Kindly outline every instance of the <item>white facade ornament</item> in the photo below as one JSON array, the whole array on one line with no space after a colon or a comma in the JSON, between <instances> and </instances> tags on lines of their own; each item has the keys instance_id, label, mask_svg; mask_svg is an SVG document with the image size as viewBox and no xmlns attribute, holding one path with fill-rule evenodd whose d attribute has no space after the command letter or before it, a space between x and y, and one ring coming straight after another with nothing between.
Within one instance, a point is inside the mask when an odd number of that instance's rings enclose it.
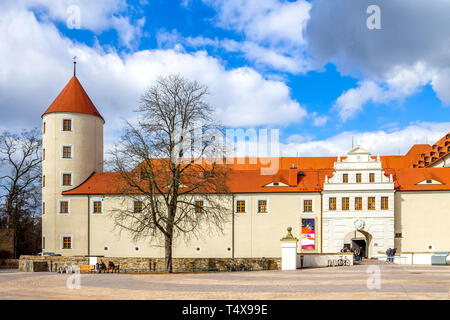
<instances>
[{"instance_id":1,"label":"white facade ornament","mask_svg":"<svg viewBox=\"0 0 450 320\"><path fill-rule=\"evenodd\" d=\"M328 183L328 176L326 174L325 179L325 183Z\"/></svg>"},{"instance_id":2,"label":"white facade ornament","mask_svg":"<svg viewBox=\"0 0 450 320\"><path fill-rule=\"evenodd\" d=\"M381 161L379 152L377 155L377 162L380 162Z\"/></svg>"},{"instance_id":3,"label":"white facade ornament","mask_svg":"<svg viewBox=\"0 0 450 320\"><path fill-rule=\"evenodd\" d=\"M341 158L340 155L338 155L337 160L337 162L341 162Z\"/></svg>"},{"instance_id":4,"label":"white facade ornament","mask_svg":"<svg viewBox=\"0 0 450 320\"><path fill-rule=\"evenodd\" d=\"M365 221L362 219L359 218L355 220L354 225L356 230L360 230L364 229L365 225Z\"/></svg>"},{"instance_id":5,"label":"white facade ornament","mask_svg":"<svg viewBox=\"0 0 450 320\"><path fill-rule=\"evenodd\" d=\"M391 173L390 175L389 182L393 183L391 182L393 182L393 177Z\"/></svg>"}]
</instances>

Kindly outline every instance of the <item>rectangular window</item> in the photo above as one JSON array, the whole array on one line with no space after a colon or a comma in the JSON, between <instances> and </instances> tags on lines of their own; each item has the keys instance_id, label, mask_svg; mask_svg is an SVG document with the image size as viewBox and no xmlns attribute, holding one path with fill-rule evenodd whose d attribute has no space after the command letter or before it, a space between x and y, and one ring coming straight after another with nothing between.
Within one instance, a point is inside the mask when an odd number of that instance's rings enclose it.
<instances>
[{"instance_id":1,"label":"rectangular window","mask_svg":"<svg viewBox=\"0 0 450 320\"><path fill-rule=\"evenodd\" d=\"M356 176L356 183L361 183L361 173L357 173Z\"/></svg>"},{"instance_id":2,"label":"rectangular window","mask_svg":"<svg viewBox=\"0 0 450 320\"><path fill-rule=\"evenodd\" d=\"M66 159L70 159L72 158L71 147L72 146L63 146L63 158Z\"/></svg>"},{"instance_id":3,"label":"rectangular window","mask_svg":"<svg viewBox=\"0 0 450 320\"><path fill-rule=\"evenodd\" d=\"M304 200L303 205L303 212L312 212L312 200Z\"/></svg>"},{"instance_id":4,"label":"rectangular window","mask_svg":"<svg viewBox=\"0 0 450 320\"><path fill-rule=\"evenodd\" d=\"M236 213L243 213L247 212L244 210L246 209L245 206L245 200L237 200L236 203Z\"/></svg>"},{"instance_id":5,"label":"rectangular window","mask_svg":"<svg viewBox=\"0 0 450 320\"><path fill-rule=\"evenodd\" d=\"M72 131L71 120L72 119L64 119L63 122L63 131Z\"/></svg>"},{"instance_id":6,"label":"rectangular window","mask_svg":"<svg viewBox=\"0 0 450 320\"><path fill-rule=\"evenodd\" d=\"M141 214L143 210L143 205L142 201L134 201L134 213Z\"/></svg>"},{"instance_id":7,"label":"rectangular window","mask_svg":"<svg viewBox=\"0 0 450 320\"><path fill-rule=\"evenodd\" d=\"M342 210L349 210L349 197L343 197L342 200Z\"/></svg>"},{"instance_id":8,"label":"rectangular window","mask_svg":"<svg viewBox=\"0 0 450 320\"><path fill-rule=\"evenodd\" d=\"M42 214L43 216L46 212L45 202L42 202Z\"/></svg>"},{"instance_id":9,"label":"rectangular window","mask_svg":"<svg viewBox=\"0 0 450 320\"><path fill-rule=\"evenodd\" d=\"M370 173L369 176L369 181L370 183L374 183L375 181L375 174L374 173Z\"/></svg>"},{"instance_id":10,"label":"rectangular window","mask_svg":"<svg viewBox=\"0 0 450 320\"><path fill-rule=\"evenodd\" d=\"M72 241L71 237L67 236L64 236L63 239L63 245L62 249L72 249Z\"/></svg>"},{"instance_id":11,"label":"rectangular window","mask_svg":"<svg viewBox=\"0 0 450 320\"><path fill-rule=\"evenodd\" d=\"M45 135L46 131L46 122L43 122L43 132Z\"/></svg>"},{"instance_id":12,"label":"rectangular window","mask_svg":"<svg viewBox=\"0 0 450 320\"><path fill-rule=\"evenodd\" d=\"M68 201L60 201L60 212L61 214L65 214L69 213L69 205Z\"/></svg>"},{"instance_id":13,"label":"rectangular window","mask_svg":"<svg viewBox=\"0 0 450 320\"><path fill-rule=\"evenodd\" d=\"M375 197L369 197L368 200L368 210L375 210Z\"/></svg>"},{"instance_id":14,"label":"rectangular window","mask_svg":"<svg viewBox=\"0 0 450 320\"><path fill-rule=\"evenodd\" d=\"M343 183L348 183L348 174L343 174Z\"/></svg>"},{"instance_id":15,"label":"rectangular window","mask_svg":"<svg viewBox=\"0 0 450 320\"><path fill-rule=\"evenodd\" d=\"M355 197L355 210L362 210L362 197Z\"/></svg>"},{"instance_id":16,"label":"rectangular window","mask_svg":"<svg viewBox=\"0 0 450 320\"><path fill-rule=\"evenodd\" d=\"M197 213L201 213L203 210L204 205L204 201L200 200L196 201L195 202L195 212Z\"/></svg>"},{"instance_id":17,"label":"rectangular window","mask_svg":"<svg viewBox=\"0 0 450 320\"><path fill-rule=\"evenodd\" d=\"M381 209L384 210L388 210L389 208L389 202L388 197L381 197Z\"/></svg>"},{"instance_id":18,"label":"rectangular window","mask_svg":"<svg viewBox=\"0 0 450 320\"><path fill-rule=\"evenodd\" d=\"M330 199L329 197L329 210L333 211L336 210L336 199L335 197L331 197Z\"/></svg>"},{"instance_id":19,"label":"rectangular window","mask_svg":"<svg viewBox=\"0 0 450 320\"><path fill-rule=\"evenodd\" d=\"M63 181L62 185L65 186L71 186L72 182L71 181L71 174L63 174Z\"/></svg>"},{"instance_id":20,"label":"rectangular window","mask_svg":"<svg viewBox=\"0 0 450 320\"><path fill-rule=\"evenodd\" d=\"M93 213L102 213L102 201L94 201L93 204Z\"/></svg>"},{"instance_id":21,"label":"rectangular window","mask_svg":"<svg viewBox=\"0 0 450 320\"><path fill-rule=\"evenodd\" d=\"M42 187L45 187L45 175L43 175L42 180Z\"/></svg>"},{"instance_id":22,"label":"rectangular window","mask_svg":"<svg viewBox=\"0 0 450 320\"><path fill-rule=\"evenodd\" d=\"M43 236L42 239L42 249L45 249L46 247L45 236Z\"/></svg>"},{"instance_id":23,"label":"rectangular window","mask_svg":"<svg viewBox=\"0 0 450 320\"><path fill-rule=\"evenodd\" d=\"M396 234L395 232L395 238L402 238L402 233L401 232L397 232Z\"/></svg>"},{"instance_id":24,"label":"rectangular window","mask_svg":"<svg viewBox=\"0 0 450 320\"><path fill-rule=\"evenodd\" d=\"M44 161L45 159L45 149L43 149L42 152L42 157Z\"/></svg>"},{"instance_id":25,"label":"rectangular window","mask_svg":"<svg viewBox=\"0 0 450 320\"><path fill-rule=\"evenodd\" d=\"M267 213L267 200L258 200L258 211L256 212L261 213Z\"/></svg>"}]
</instances>

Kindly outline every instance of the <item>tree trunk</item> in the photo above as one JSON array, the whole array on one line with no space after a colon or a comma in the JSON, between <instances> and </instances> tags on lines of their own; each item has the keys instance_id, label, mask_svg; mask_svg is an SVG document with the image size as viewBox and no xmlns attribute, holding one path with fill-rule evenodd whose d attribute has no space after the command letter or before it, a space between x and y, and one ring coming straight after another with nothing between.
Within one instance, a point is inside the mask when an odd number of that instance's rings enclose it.
<instances>
[{"instance_id":1,"label":"tree trunk","mask_svg":"<svg viewBox=\"0 0 450 320\"><path fill-rule=\"evenodd\" d=\"M165 271L169 273L172 273L172 236L167 236L166 234L165 239Z\"/></svg>"}]
</instances>

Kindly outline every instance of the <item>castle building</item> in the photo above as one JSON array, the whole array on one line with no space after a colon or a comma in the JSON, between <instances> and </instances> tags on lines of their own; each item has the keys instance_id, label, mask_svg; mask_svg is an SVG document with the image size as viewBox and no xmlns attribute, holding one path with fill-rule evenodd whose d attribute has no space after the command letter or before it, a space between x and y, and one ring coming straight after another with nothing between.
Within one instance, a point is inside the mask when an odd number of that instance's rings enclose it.
<instances>
[{"instance_id":1,"label":"castle building","mask_svg":"<svg viewBox=\"0 0 450 320\"><path fill-rule=\"evenodd\" d=\"M344 247L361 247L366 257L373 257L391 247L403 252L423 252L450 251L450 132L433 145L416 144L403 156L373 156L359 145L342 157L278 157L279 171L272 175L260 175L260 164L251 164L246 158L243 164L233 164L228 183L231 194L227 195L230 209L230 218L222 233L205 232L202 238L175 240L173 257L281 257L280 240L287 227L292 227L292 234L299 239L299 252L324 253L338 252ZM43 125L42 210L42 251L71 255L123 257L164 257L164 249L151 239L136 241L129 234L116 228L113 217L114 209L123 206L133 206L132 200L120 193L115 185L119 174L114 172L103 172L103 126L105 122L76 77L74 76L42 116Z\"/></svg>"}]
</instances>

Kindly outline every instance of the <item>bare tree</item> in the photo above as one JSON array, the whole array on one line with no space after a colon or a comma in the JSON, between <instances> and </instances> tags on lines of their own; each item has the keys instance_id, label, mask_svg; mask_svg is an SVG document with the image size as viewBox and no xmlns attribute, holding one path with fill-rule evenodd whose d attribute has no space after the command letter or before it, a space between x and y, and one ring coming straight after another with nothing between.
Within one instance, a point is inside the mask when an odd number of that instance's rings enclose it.
<instances>
[{"instance_id":1,"label":"bare tree","mask_svg":"<svg viewBox=\"0 0 450 320\"><path fill-rule=\"evenodd\" d=\"M223 143L218 138L221 128L213 120L213 109L206 101L208 92L206 87L177 75L158 78L155 85L148 89L141 97L141 103L138 109L139 118L136 124L127 123L124 135L112 153L111 168L120 173L120 183L121 193L128 195L121 207L114 210L115 223L120 229L130 232L135 240L145 238L152 242L163 241L165 250L165 270L172 273L172 251L175 238L181 235L186 239L200 236L200 230L213 230L222 231L224 224L231 217L231 208L226 181L228 170L224 164L220 163Z\"/></svg>"},{"instance_id":2,"label":"bare tree","mask_svg":"<svg viewBox=\"0 0 450 320\"><path fill-rule=\"evenodd\" d=\"M17 255L27 251L27 243L32 242L34 237L30 236L30 228L39 233L37 229L40 225L38 212L40 207L41 199L41 164L42 160L41 153L41 132L36 128L29 130L24 130L19 134L15 134L8 132L3 132L0 138L0 184L1 214L2 217L1 222L5 227L13 229L14 241L14 257L17 258ZM35 243L30 246L35 247Z\"/></svg>"}]
</instances>

